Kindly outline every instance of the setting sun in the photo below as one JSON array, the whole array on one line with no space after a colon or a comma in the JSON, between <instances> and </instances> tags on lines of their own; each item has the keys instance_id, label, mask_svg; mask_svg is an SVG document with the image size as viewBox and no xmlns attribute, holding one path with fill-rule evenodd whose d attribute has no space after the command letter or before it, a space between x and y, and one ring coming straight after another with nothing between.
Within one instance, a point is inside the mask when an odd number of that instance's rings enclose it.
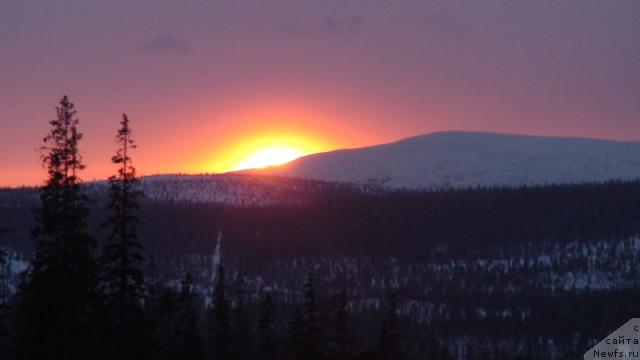
<instances>
[{"instance_id":1,"label":"setting sun","mask_svg":"<svg viewBox=\"0 0 640 360\"><path fill-rule=\"evenodd\" d=\"M225 172L261 168L283 164L303 156L328 150L333 147L319 139L302 131L298 132L283 131L279 133L258 133L250 134L241 142L230 141L220 145L224 150L209 155L216 160L204 163L200 171L221 173Z\"/></svg>"},{"instance_id":2,"label":"setting sun","mask_svg":"<svg viewBox=\"0 0 640 360\"><path fill-rule=\"evenodd\" d=\"M282 145L275 145L271 146L268 146L258 149L244 160L240 162L235 166L234 170L240 170L258 168L263 168L269 166L280 165L293 160L301 156L305 155L305 151L290 146Z\"/></svg>"}]
</instances>

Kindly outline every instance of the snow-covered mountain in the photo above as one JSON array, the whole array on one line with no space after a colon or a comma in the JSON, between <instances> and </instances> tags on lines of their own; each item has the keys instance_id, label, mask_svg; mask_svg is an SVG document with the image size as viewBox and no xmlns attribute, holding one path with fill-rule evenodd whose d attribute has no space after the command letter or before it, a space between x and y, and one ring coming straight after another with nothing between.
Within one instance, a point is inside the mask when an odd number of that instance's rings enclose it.
<instances>
[{"instance_id":1,"label":"snow-covered mountain","mask_svg":"<svg viewBox=\"0 0 640 360\"><path fill-rule=\"evenodd\" d=\"M333 151L305 156L285 165L254 171L258 173L330 181L383 185L395 188L438 188L503 185L508 186L564 183L601 182L611 180L630 180L640 177L640 142L627 142L578 138L530 136L474 132L440 132L410 138L392 143L362 148Z\"/></svg>"}]
</instances>

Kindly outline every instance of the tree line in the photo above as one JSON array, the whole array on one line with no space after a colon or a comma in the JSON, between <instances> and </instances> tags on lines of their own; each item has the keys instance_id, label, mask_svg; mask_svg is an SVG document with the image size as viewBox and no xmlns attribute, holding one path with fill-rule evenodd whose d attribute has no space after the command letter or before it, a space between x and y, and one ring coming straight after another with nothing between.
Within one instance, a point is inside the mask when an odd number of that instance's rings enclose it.
<instances>
[{"instance_id":1,"label":"tree line","mask_svg":"<svg viewBox=\"0 0 640 360\"><path fill-rule=\"evenodd\" d=\"M35 226L32 232L35 248L29 269L24 273L17 293L12 298L0 297L0 359L251 359L381 359L426 358L421 354L410 354L402 344L402 325L391 293L388 300L378 343L373 350L357 350L353 343L357 337L351 324L346 291L333 294L322 302L318 301L313 274L308 273L298 304L290 311L268 293L259 300L258 316L253 316L251 295L240 272L228 287L224 265L218 265L210 300L194 285L193 276L187 273L179 286L162 283L155 274L153 257L145 262L138 232L138 209L141 195L131 153L136 148L128 116L123 114L116 137L117 149L111 160L117 170L109 179L107 214L102 224L108 236L102 242L89 233L90 200L81 190L81 173L85 166L79 147L83 137L74 104L65 95L60 101L41 149L42 163L47 172L47 181L40 189L40 205L35 211ZM427 350L436 354L437 358L445 358L447 353L436 344ZM6 254L0 251L0 267L5 264Z\"/></svg>"}]
</instances>

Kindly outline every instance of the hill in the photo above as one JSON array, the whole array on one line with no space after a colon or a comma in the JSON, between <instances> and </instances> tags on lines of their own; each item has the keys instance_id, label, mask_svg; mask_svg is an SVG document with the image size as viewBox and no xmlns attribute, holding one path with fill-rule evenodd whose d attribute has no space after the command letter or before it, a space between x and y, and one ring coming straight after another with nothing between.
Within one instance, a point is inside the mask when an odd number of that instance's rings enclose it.
<instances>
[{"instance_id":1,"label":"hill","mask_svg":"<svg viewBox=\"0 0 640 360\"><path fill-rule=\"evenodd\" d=\"M410 138L392 143L362 148L340 150L306 156L282 166L252 171L253 173L275 175L327 181L382 185L397 188L433 189L484 186L508 186L603 182L611 180L631 180L640 177L640 142L631 142L578 138L533 136L472 132L440 132Z\"/></svg>"}]
</instances>

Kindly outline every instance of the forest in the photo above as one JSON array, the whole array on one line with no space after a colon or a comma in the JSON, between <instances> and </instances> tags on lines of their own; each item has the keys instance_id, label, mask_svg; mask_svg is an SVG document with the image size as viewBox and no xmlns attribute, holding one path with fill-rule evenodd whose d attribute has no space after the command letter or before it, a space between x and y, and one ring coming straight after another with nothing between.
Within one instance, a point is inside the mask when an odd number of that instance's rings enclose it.
<instances>
[{"instance_id":1,"label":"forest","mask_svg":"<svg viewBox=\"0 0 640 360\"><path fill-rule=\"evenodd\" d=\"M269 202L227 203L170 199L170 195L144 191L145 179L137 176L132 159L135 146L129 119L124 114L116 134L117 146L113 155L114 175L102 184L82 183L81 134L73 103L65 96L59 104L41 153L48 180L41 188L0 189L0 359L471 359L545 359L577 357L634 314L640 290L636 272L640 251L640 181L508 188L441 189L428 191L400 190L291 179L268 179L285 189ZM19 260L29 265L24 273L11 271ZM233 179L254 185L250 175ZM210 182L225 179L211 175Z\"/></svg>"}]
</instances>

